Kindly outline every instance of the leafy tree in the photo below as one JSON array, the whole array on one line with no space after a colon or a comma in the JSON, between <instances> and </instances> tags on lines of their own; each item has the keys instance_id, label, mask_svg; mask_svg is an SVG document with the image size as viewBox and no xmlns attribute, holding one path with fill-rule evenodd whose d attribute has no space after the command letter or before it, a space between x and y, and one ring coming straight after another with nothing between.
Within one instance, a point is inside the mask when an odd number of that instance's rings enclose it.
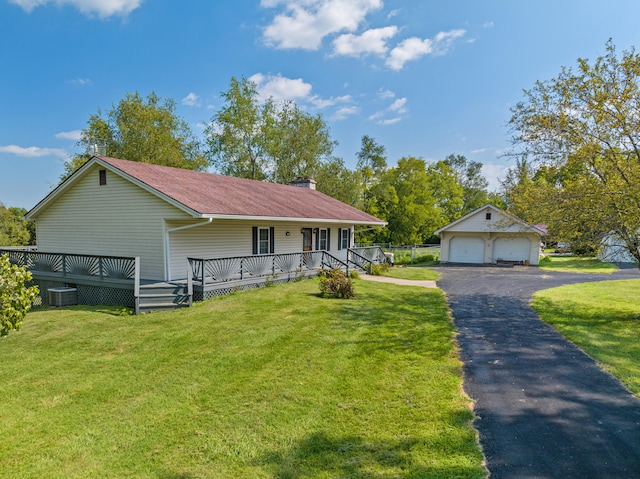
<instances>
[{"instance_id":1,"label":"leafy tree","mask_svg":"<svg viewBox=\"0 0 640 479\"><path fill-rule=\"evenodd\" d=\"M355 206L377 217L385 217L385 213L381 211L379 202L384 198L388 200L396 195L389 195L390 191L388 186L378 186L387 171L387 163L386 148L367 135L361 137L361 149L356 153L357 162L355 174L357 184L353 186L356 197ZM357 240L363 243L384 242L384 231L375 229L359 233ZM388 201L386 206L390 205Z\"/></svg>"},{"instance_id":2,"label":"leafy tree","mask_svg":"<svg viewBox=\"0 0 640 479\"><path fill-rule=\"evenodd\" d=\"M466 212L464 200L465 188L459 183L460 177L459 172L453 168L445 161L439 161L433 164L427 166L427 172L438 217L436 220L434 230L451 222L463 216Z\"/></svg>"},{"instance_id":3,"label":"leafy tree","mask_svg":"<svg viewBox=\"0 0 640 479\"><path fill-rule=\"evenodd\" d=\"M271 128L267 130L268 155L274 164L274 172L271 179L275 183L288 184L297 177L303 176L318 177L317 172L322 163L329 160L336 143L331 140L328 127L320 115L313 116L300 110L294 102L287 101L277 107L275 121L268 122Z\"/></svg>"},{"instance_id":4,"label":"leafy tree","mask_svg":"<svg viewBox=\"0 0 640 479\"><path fill-rule=\"evenodd\" d=\"M385 236L383 241L398 244L412 244L421 243L424 238L428 238L438 226L440 214L434 197L432 193L432 183L426 168L426 164L424 160L411 157L400 159L396 167L388 169L373 189L380 218L385 219L388 223L387 230L380 233Z\"/></svg>"},{"instance_id":5,"label":"leafy tree","mask_svg":"<svg viewBox=\"0 0 640 479\"><path fill-rule=\"evenodd\" d=\"M202 146L185 121L175 114L175 102L170 99L162 99L153 92L143 99L138 92L126 94L117 105L112 107L105 116L100 109L97 114L90 116L87 126L83 131L78 145L83 149L83 153L75 156L65 163L65 170L61 178L66 178L91 157L91 152L96 146L104 148L106 155L129 160L195 170L204 170L209 166L209 162L202 150Z\"/></svg>"},{"instance_id":6,"label":"leafy tree","mask_svg":"<svg viewBox=\"0 0 640 479\"><path fill-rule=\"evenodd\" d=\"M23 320L30 308L39 293L37 286L33 286L27 287L26 284L32 280L31 274L26 267L21 267L10 263L8 255L0 255L0 336L6 336L12 330L20 330Z\"/></svg>"},{"instance_id":7,"label":"leafy tree","mask_svg":"<svg viewBox=\"0 0 640 479\"><path fill-rule=\"evenodd\" d=\"M318 165L314 177L317 183L317 190L322 192L349 205L356 206L358 201L359 194L357 174L346 167L343 160L337 157L333 157L328 160Z\"/></svg>"},{"instance_id":8,"label":"leafy tree","mask_svg":"<svg viewBox=\"0 0 640 479\"><path fill-rule=\"evenodd\" d=\"M312 116L300 110L295 103L289 101L277 104L270 98L261 103L255 84L243 77L239 80L232 76L227 92L221 93L226 104L214 114L210 125L205 131L210 151L214 164L221 173L233 176L284 183L288 183L299 176L309 176L314 177L320 164L330 159L335 143L330 137L328 128L321 116Z\"/></svg>"},{"instance_id":9,"label":"leafy tree","mask_svg":"<svg viewBox=\"0 0 640 479\"><path fill-rule=\"evenodd\" d=\"M382 145L378 144L371 136L364 135L361 140L361 148L356 155L357 159L357 164L356 169L361 175L364 189L370 188L373 182L379 179L380 175L385 172L387 167L386 148Z\"/></svg>"},{"instance_id":10,"label":"leafy tree","mask_svg":"<svg viewBox=\"0 0 640 479\"><path fill-rule=\"evenodd\" d=\"M16 246L31 245L35 244L35 227L34 223L23 219L27 211L25 208L11 207L7 208L0 202L0 246Z\"/></svg>"},{"instance_id":11,"label":"leafy tree","mask_svg":"<svg viewBox=\"0 0 640 479\"><path fill-rule=\"evenodd\" d=\"M489 201L487 189L489 184L487 180L482 174L482 163L469 160L462 155L451 154L445 158L444 163L455 171L457 181L463 189L463 205L460 212L460 217L483 206Z\"/></svg>"},{"instance_id":12,"label":"leafy tree","mask_svg":"<svg viewBox=\"0 0 640 479\"><path fill-rule=\"evenodd\" d=\"M256 84L242 77L240 81L232 77L227 91L220 94L225 102L225 106L216 112L205 132L214 164L221 173L227 175L260 180L266 179L269 173L268 145L266 132L275 128L272 124L275 120L275 107L271 99L260 106Z\"/></svg>"},{"instance_id":13,"label":"leafy tree","mask_svg":"<svg viewBox=\"0 0 640 479\"><path fill-rule=\"evenodd\" d=\"M545 82L538 81L532 89L525 91L525 99L513 108L510 124L513 133L514 153L520 156L526 155L536 163L554 167L560 176L552 187L554 194L538 195L536 200L545 202L545 209L550 215L548 225L560 234L569 232L594 239L601 233L612 232L624 241L626 249L640 265L640 158L640 117L637 112L640 101L640 57L633 48L619 57L610 39L606 46L606 54L589 63L588 59L578 59L577 70L563 68L557 77Z\"/></svg>"}]
</instances>

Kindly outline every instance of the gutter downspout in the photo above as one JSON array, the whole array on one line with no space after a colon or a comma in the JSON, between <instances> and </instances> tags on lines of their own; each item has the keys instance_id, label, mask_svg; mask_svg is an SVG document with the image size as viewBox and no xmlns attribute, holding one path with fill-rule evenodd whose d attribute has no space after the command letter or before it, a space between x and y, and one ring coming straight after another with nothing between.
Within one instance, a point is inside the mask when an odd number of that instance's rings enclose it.
<instances>
[{"instance_id":1,"label":"gutter downspout","mask_svg":"<svg viewBox=\"0 0 640 479\"><path fill-rule=\"evenodd\" d=\"M165 251L166 273L167 281L172 281L171 273L171 269L170 238L169 234L177 231L192 228L206 225L212 223L213 217L207 219L207 221L200 223L193 224L172 228L165 231Z\"/></svg>"}]
</instances>

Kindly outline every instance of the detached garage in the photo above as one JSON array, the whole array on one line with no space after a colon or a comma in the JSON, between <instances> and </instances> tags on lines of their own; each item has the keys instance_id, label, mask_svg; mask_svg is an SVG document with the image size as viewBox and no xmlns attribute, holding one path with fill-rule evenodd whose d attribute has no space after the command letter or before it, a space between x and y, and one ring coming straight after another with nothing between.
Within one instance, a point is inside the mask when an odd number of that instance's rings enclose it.
<instances>
[{"instance_id":1,"label":"detached garage","mask_svg":"<svg viewBox=\"0 0 640 479\"><path fill-rule=\"evenodd\" d=\"M543 231L507 213L492 205L487 205L434 232L441 237L441 263L488 264L506 263L538 265L540 256L540 244Z\"/></svg>"}]
</instances>

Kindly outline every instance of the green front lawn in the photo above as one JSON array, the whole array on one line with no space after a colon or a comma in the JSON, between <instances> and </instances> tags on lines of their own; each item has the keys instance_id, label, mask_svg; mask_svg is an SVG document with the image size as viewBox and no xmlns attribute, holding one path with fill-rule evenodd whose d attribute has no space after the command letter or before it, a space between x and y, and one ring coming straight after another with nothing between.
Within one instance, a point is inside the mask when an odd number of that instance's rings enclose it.
<instances>
[{"instance_id":1,"label":"green front lawn","mask_svg":"<svg viewBox=\"0 0 640 479\"><path fill-rule=\"evenodd\" d=\"M562 256L549 256L540 261L539 268L545 270L562 272L585 273L611 274L619 269L614 264L602 262L596 258L590 257Z\"/></svg>"},{"instance_id":2,"label":"green front lawn","mask_svg":"<svg viewBox=\"0 0 640 479\"><path fill-rule=\"evenodd\" d=\"M382 276L385 276L395 278L411 280L438 280L440 276L438 272L432 270L425 267L415 266L400 267L395 266L382 273Z\"/></svg>"},{"instance_id":3,"label":"green front lawn","mask_svg":"<svg viewBox=\"0 0 640 479\"><path fill-rule=\"evenodd\" d=\"M319 298L317 279L234 294L177 311L131 317L114 309L79 307L29 312L22 330L0 340L0 442L0 476L8 478L339 478L486 478L475 432L469 424L473 417L469 399L461 393L461 365L455 354L453 331L442 292L356 280L357 297L351 301Z\"/></svg>"},{"instance_id":4,"label":"green front lawn","mask_svg":"<svg viewBox=\"0 0 640 479\"><path fill-rule=\"evenodd\" d=\"M640 322L640 279L611 281L564 286L538 292L534 296L532 305L543 321L552 325L562 334L599 362L607 370L617 377L635 394L640 396Z\"/></svg>"}]
</instances>

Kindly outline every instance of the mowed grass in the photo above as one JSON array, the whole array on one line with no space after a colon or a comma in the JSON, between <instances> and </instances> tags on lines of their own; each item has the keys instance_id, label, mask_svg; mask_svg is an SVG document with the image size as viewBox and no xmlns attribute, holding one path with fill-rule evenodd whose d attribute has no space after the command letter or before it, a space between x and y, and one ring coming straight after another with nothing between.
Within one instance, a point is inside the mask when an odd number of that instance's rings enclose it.
<instances>
[{"instance_id":1,"label":"mowed grass","mask_svg":"<svg viewBox=\"0 0 640 479\"><path fill-rule=\"evenodd\" d=\"M640 280L630 280L610 281L564 286L541 291L535 293L532 305L543 321L552 325L562 334L599 362L607 370L617 377L636 395L640 396Z\"/></svg>"},{"instance_id":2,"label":"mowed grass","mask_svg":"<svg viewBox=\"0 0 640 479\"><path fill-rule=\"evenodd\" d=\"M382 273L383 276L402 279L413 280L438 280L440 276L439 273L423 266L411 266L403 267L395 266Z\"/></svg>"},{"instance_id":3,"label":"mowed grass","mask_svg":"<svg viewBox=\"0 0 640 479\"><path fill-rule=\"evenodd\" d=\"M596 258L590 257L562 256L547 256L548 260L541 261L539 265L540 269L560 272L589 273L610 274L618 270L617 266L610 263L602 262Z\"/></svg>"},{"instance_id":4,"label":"mowed grass","mask_svg":"<svg viewBox=\"0 0 640 479\"><path fill-rule=\"evenodd\" d=\"M114 309L78 307L30 312L21 331L0 340L0 442L0 476L7 478L396 478L486 478L475 432L469 424L473 417L468 398L461 392L461 365L454 350L453 329L441 291L361 281L356 282L357 297L351 301L318 298L318 281L311 280L254 290L208 301L183 310L139 316L123 315Z\"/></svg>"}]
</instances>

